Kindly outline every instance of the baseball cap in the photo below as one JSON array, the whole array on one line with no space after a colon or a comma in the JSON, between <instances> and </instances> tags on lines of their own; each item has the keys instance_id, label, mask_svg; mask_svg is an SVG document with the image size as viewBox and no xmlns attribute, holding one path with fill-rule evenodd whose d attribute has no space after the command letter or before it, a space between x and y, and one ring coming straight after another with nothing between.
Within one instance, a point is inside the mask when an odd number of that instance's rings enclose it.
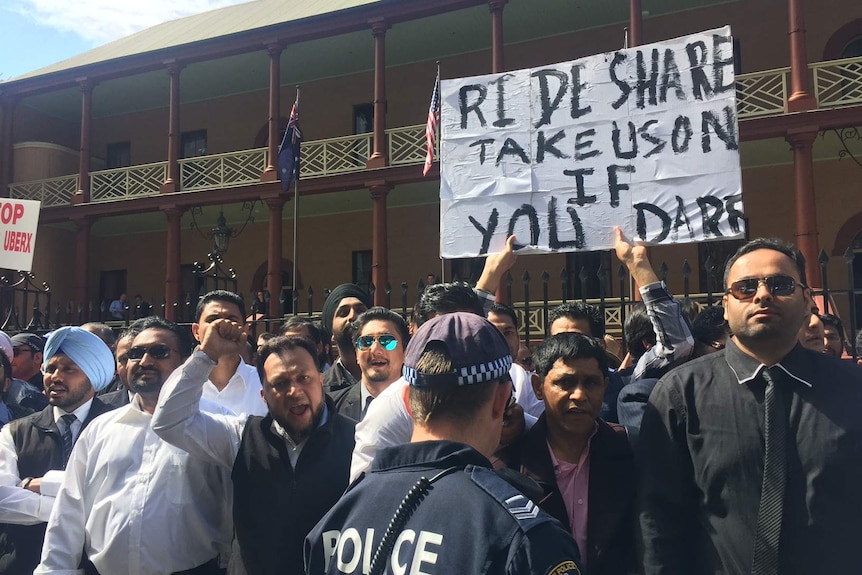
<instances>
[{"instance_id":1,"label":"baseball cap","mask_svg":"<svg viewBox=\"0 0 862 575\"><path fill-rule=\"evenodd\" d=\"M38 335L26 332L21 332L11 337L11 341L14 347L25 345L30 347L37 352L43 352L45 345L45 339Z\"/></svg>"},{"instance_id":2,"label":"baseball cap","mask_svg":"<svg viewBox=\"0 0 862 575\"><path fill-rule=\"evenodd\" d=\"M508 375L512 362L507 343L496 327L484 318L473 313L458 312L441 315L432 319L423 324L411 339L406 349L402 373L408 383L416 387L432 387L438 385L467 385L495 380ZM444 345L451 359L453 368L452 372L441 374L425 374L417 370L419 360L430 342L438 342Z\"/></svg>"}]
</instances>

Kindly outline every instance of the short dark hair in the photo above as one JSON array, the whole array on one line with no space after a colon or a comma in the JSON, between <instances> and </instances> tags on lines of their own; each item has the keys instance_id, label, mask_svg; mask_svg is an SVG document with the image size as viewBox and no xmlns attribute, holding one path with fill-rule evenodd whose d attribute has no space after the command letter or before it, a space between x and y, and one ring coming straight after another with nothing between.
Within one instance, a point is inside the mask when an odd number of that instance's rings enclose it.
<instances>
[{"instance_id":1,"label":"short dark hair","mask_svg":"<svg viewBox=\"0 0 862 575\"><path fill-rule=\"evenodd\" d=\"M424 387L409 386L409 400L411 416L414 422L425 425L442 420L457 422L468 422L473 420L477 411L491 399L498 383L508 380L508 374L504 378L468 385L447 384ZM449 373L453 370L451 357L444 343L437 341L430 341L417 363L417 370L429 375Z\"/></svg>"},{"instance_id":2,"label":"short dark hair","mask_svg":"<svg viewBox=\"0 0 862 575\"><path fill-rule=\"evenodd\" d=\"M495 302L488 311L488 314L493 313L497 315L503 315L507 316L511 318L516 329L519 328L519 321L517 315L517 313L514 308L504 303Z\"/></svg>"},{"instance_id":3,"label":"short dark hair","mask_svg":"<svg viewBox=\"0 0 862 575\"><path fill-rule=\"evenodd\" d=\"M824 326L832 326L838 333L840 335L842 347L845 347L845 334L842 322L838 316L830 313L823 313L819 317Z\"/></svg>"},{"instance_id":4,"label":"short dark hair","mask_svg":"<svg viewBox=\"0 0 862 575\"><path fill-rule=\"evenodd\" d=\"M95 322L88 322L81 325L80 327L96 335L112 350L114 349L117 339L113 330L111 327L103 323Z\"/></svg>"},{"instance_id":5,"label":"short dark hair","mask_svg":"<svg viewBox=\"0 0 862 575\"><path fill-rule=\"evenodd\" d=\"M722 339L728 335L728 325L724 317L724 308L720 305L716 305L704 308L693 321L691 332L694 339L699 342L705 345L709 345Z\"/></svg>"},{"instance_id":6,"label":"short dark hair","mask_svg":"<svg viewBox=\"0 0 862 575\"><path fill-rule=\"evenodd\" d=\"M282 325L279 331L279 335L286 335L293 330L305 328L308 332L310 337L315 344L322 344L322 339L321 330L315 322L308 318L296 316L292 316Z\"/></svg>"},{"instance_id":7,"label":"short dark hair","mask_svg":"<svg viewBox=\"0 0 862 575\"><path fill-rule=\"evenodd\" d=\"M537 373L543 377L548 374L557 360L595 359L602 373L607 376L609 367L606 353L604 348L596 338L572 332L573 333L563 333L552 336L543 341L534 352L534 363Z\"/></svg>"},{"instance_id":8,"label":"short dark hair","mask_svg":"<svg viewBox=\"0 0 862 575\"><path fill-rule=\"evenodd\" d=\"M297 336L285 336L281 335L267 340L258 352L257 365L257 371L261 382L266 382L265 378L264 365L269 356L274 354L279 356L286 351L292 351L298 349L303 349L309 354L316 367L318 363L317 351L311 341L305 337Z\"/></svg>"},{"instance_id":9,"label":"short dark hair","mask_svg":"<svg viewBox=\"0 0 862 575\"><path fill-rule=\"evenodd\" d=\"M199 323L205 306L212 301L219 301L227 303L231 303L237 306L240 312L241 323L245 323L246 311L244 301L241 296L233 292L226 290L213 290L203 295L199 300L196 307L195 316L195 321Z\"/></svg>"},{"instance_id":10,"label":"short dark hair","mask_svg":"<svg viewBox=\"0 0 862 575\"><path fill-rule=\"evenodd\" d=\"M384 307L379 306L375 306L360 314L351 327L354 339L358 337L363 327L368 323L372 321L384 321L389 322L395 326L402 344L405 348L409 341L409 331L406 323L401 315Z\"/></svg>"},{"instance_id":11,"label":"short dark hair","mask_svg":"<svg viewBox=\"0 0 862 575\"><path fill-rule=\"evenodd\" d=\"M13 378L12 371L11 362L5 352L0 348L0 365L2 365L4 377L11 380ZM2 397L2 390L5 385L5 380L0 380L0 397Z\"/></svg>"},{"instance_id":12,"label":"short dark hair","mask_svg":"<svg viewBox=\"0 0 862 575\"><path fill-rule=\"evenodd\" d=\"M425 288L420 297L419 303L416 309L414 320L416 327L421 326L427 320L436 315L461 311L471 312L484 317L483 307L478 295L473 290L469 284L462 282L434 284Z\"/></svg>"},{"instance_id":13,"label":"short dark hair","mask_svg":"<svg viewBox=\"0 0 862 575\"><path fill-rule=\"evenodd\" d=\"M647 350L644 339L652 345L656 344L656 335L645 305L641 301L632 307L629 314L626 318L624 329L625 342L633 360L638 360Z\"/></svg>"},{"instance_id":14,"label":"short dark hair","mask_svg":"<svg viewBox=\"0 0 862 575\"><path fill-rule=\"evenodd\" d=\"M728 286L729 273L733 264L741 257L756 250L767 249L779 252L785 255L792 260L797 269L802 284L808 286L805 269L806 263L804 256L795 246L777 238L757 238L748 242L742 246L727 260L724 271L722 293L726 290Z\"/></svg>"},{"instance_id":15,"label":"short dark hair","mask_svg":"<svg viewBox=\"0 0 862 575\"><path fill-rule=\"evenodd\" d=\"M581 302L567 302L551 310L549 314L549 327L558 319L563 317L575 320L582 319L587 320L590 326L591 333L589 335L596 338L603 338L605 334L605 324L603 314L600 308L593 305Z\"/></svg>"},{"instance_id":16,"label":"short dark hair","mask_svg":"<svg viewBox=\"0 0 862 575\"><path fill-rule=\"evenodd\" d=\"M137 320L130 325L127 332L136 336L145 330L150 329L160 329L172 332L175 335L179 349L177 350L183 359L190 356L192 351L192 339L188 327L183 327L172 321L156 316L148 316L148 317Z\"/></svg>"}]
</instances>

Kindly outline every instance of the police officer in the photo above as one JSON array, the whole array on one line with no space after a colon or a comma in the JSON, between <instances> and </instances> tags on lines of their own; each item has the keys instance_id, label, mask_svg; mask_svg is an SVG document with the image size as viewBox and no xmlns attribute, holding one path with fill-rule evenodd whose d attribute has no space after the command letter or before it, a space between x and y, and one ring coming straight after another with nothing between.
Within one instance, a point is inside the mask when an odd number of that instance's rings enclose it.
<instances>
[{"instance_id":1,"label":"police officer","mask_svg":"<svg viewBox=\"0 0 862 575\"><path fill-rule=\"evenodd\" d=\"M485 319L470 313L451 313L434 318L421 327L407 347L402 373L409 383L409 404L414 427L411 443L382 449L377 454L370 474L357 481L305 539L306 575L407 573L446 574L452 573L579 574L579 553L575 542L560 524L538 509L526 496L495 474L488 459L498 445L504 412L513 393L508 373L512 361L507 344L498 330Z\"/></svg>"}]
</instances>

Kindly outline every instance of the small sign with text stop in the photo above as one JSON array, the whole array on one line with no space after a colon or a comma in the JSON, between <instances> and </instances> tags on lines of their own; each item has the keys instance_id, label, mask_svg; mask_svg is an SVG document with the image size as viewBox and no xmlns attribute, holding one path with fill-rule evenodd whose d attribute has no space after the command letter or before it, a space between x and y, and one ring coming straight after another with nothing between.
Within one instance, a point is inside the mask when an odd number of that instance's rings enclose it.
<instances>
[{"instance_id":1,"label":"small sign with text stop","mask_svg":"<svg viewBox=\"0 0 862 575\"><path fill-rule=\"evenodd\" d=\"M3 237L3 246L0 252L0 267L5 268L24 271L31 271L41 202L28 200L1 199L0 204L0 227Z\"/></svg>"}]
</instances>

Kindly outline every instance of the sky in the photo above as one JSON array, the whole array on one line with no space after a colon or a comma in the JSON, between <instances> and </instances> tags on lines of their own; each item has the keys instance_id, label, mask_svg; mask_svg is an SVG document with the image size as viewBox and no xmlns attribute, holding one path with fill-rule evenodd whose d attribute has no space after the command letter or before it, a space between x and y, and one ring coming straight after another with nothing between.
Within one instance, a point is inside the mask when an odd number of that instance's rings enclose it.
<instances>
[{"instance_id":1,"label":"sky","mask_svg":"<svg viewBox=\"0 0 862 575\"><path fill-rule=\"evenodd\" d=\"M101 45L168 20L244 2L250 0L0 0L0 80L6 80L66 59Z\"/></svg>"}]
</instances>

